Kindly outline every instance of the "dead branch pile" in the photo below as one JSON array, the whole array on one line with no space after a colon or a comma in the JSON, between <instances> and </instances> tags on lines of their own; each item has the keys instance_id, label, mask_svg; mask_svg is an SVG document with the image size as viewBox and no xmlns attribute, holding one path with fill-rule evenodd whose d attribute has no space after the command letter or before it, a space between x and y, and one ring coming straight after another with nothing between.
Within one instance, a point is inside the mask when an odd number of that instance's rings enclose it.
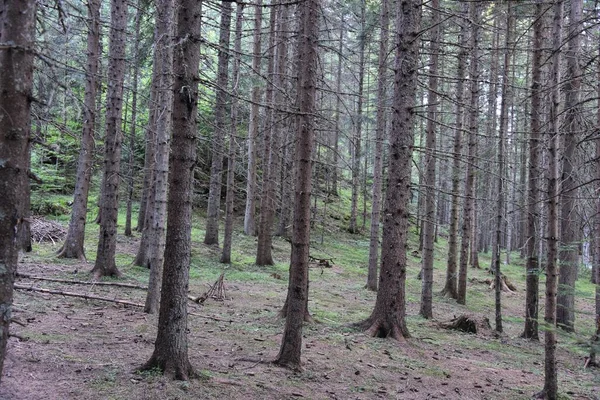
<instances>
[{"instance_id":1,"label":"dead branch pile","mask_svg":"<svg viewBox=\"0 0 600 400\"><path fill-rule=\"evenodd\" d=\"M217 280L213 285L209 285L210 287L208 291L202 295L196 298L189 297L189 299L199 304L203 304L209 297L218 301L223 301L227 299L225 290L224 279L224 273L222 273Z\"/></svg>"},{"instance_id":2,"label":"dead branch pile","mask_svg":"<svg viewBox=\"0 0 600 400\"><path fill-rule=\"evenodd\" d=\"M454 318L448 322L444 323L440 323L440 326L445 329L457 330L463 332L476 334L487 333L491 331L491 327L488 317L478 317L473 315L464 314Z\"/></svg>"},{"instance_id":3,"label":"dead branch pile","mask_svg":"<svg viewBox=\"0 0 600 400\"><path fill-rule=\"evenodd\" d=\"M54 221L50 221L40 216L32 216L30 219L30 227L32 239L35 243L50 242L54 243L62 241L66 236L68 230L59 223Z\"/></svg>"}]
</instances>

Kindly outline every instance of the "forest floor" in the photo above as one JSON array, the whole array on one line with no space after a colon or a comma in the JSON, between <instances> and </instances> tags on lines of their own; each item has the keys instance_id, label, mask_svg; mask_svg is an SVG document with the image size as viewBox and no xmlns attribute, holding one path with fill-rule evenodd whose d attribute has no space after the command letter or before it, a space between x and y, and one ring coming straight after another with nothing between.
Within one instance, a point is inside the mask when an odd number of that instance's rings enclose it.
<instances>
[{"instance_id":1,"label":"forest floor","mask_svg":"<svg viewBox=\"0 0 600 400\"><path fill-rule=\"evenodd\" d=\"M274 248L278 264L264 269L253 265L255 239L240 234L233 239L236 247L233 264L226 267L218 263L219 249L201 245L202 231L194 228L193 264L191 270L190 295L199 296L224 272L226 300L208 299L203 306L189 302L189 356L199 376L189 382L171 381L155 371L141 373L136 371L151 355L156 334L156 317L145 314L138 307L23 290L16 290L14 318L24 326L13 323L0 391L0 399L247 399L528 399L543 388L543 343L519 339L523 324L524 274L517 256L513 257L517 264L504 267L506 273L519 290L503 295L504 335L496 336L490 331L475 335L443 329L439 324L465 313L494 321L493 291L482 281L490 277L485 269L469 269L469 277L478 279L469 283L466 307L436 294L434 298L434 320L426 320L418 316L421 283L417 279L420 257L412 248L407 280L407 323L412 337L402 342L367 336L350 325L367 318L374 304L375 294L365 289L368 238L339 232L325 235L324 245L313 243L312 255L335 260L332 268L311 267L309 308L317 322L305 326L303 349L303 372L294 372L269 364L278 353L284 321L276 317L286 296L289 243L276 238ZM600 370L582 368L592 332L593 286L581 279L578 288L577 334L560 333L558 350L559 388L562 399L600 399ZM34 252L23 255L18 272L41 277L88 281L92 264L54 258L58 244L35 245ZM18 284L121 299L143 304L145 291L120 287L60 283L19 278ZM112 281L146 284L147 270L129 265L135 254L138 238L119 237L117 261L125 277ZM445 251L443 242L436 253L434 292L440 292L443 283ZM95 254L95 226L90 223L88 255Z\"/></svg>"}]
</instances>

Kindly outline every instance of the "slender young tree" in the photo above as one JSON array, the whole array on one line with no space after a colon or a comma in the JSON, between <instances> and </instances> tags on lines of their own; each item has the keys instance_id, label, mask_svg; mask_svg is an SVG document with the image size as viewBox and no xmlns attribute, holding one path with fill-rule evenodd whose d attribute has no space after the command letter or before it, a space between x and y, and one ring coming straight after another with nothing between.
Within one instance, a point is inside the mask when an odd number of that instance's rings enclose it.
<instances>
[{"instance_id":1,"label":"slender young tree","mask_svg":"<svg viewBox=\"0 0 600 400\"><path fill-rule=\"evenodd\" d=\"M261 52L262 42L262 0L258 0L255 7L253 41L253 53L252 68L255 75L252 91L252 101L249 120L247 144L248 161L247 170L246 203L244 222L244 233L247 235L256 235L256 198L257 182L256 178L257 168L257 157L256 146L260 125L260 112L259 103L261 95L261 86L257 77L260 73L262 56Z\"/></svg>"},{"instance_id":2,"label":"slender young tree","mask_svg":"<svg viewBox=\"0 0 600 400\"><path fill-rule=\"evenodd\" d=\"M89 0L87 5L88 13L87 55L83 126L77 168L75 188L70 222L65 241L58 253L58 257L85 259L84 245L87 210L88 196L92 171L92 165L94 149L94 132L96 113L96 93L98 85L97 79L100 48L100 0Z\"/></svg>"},{"instance_id":3,"label":"slender young tree","mask_svg":"<svg viewBox=\"0 0 600 400\"><path fill-rule=\"evenodd\" d=\"M126 0L111 0L111 21L109 39L108 83L106 113L106 127L104 141L105 149L103 173L100 200L100 211L101 219L96 261L92 273L96 279L103 276L116 276L120 275L115 262L117 226L120 172L120 162L122 138L122 118L123 88L126 65L126 34L128 9Z\"/></svg>"},{"instance_id":4,"label":"slender young tree","mask_svg":"<svg viewBox=\"0 0 600 400\"><path fill-rule=\"evenodd\" d=\"M475 152L476 148L479 110L479 36L480 26L479 22L482 5L478 2L471 2L469 11L471 24L471 35L469 48L470 52L469 79L470 96L468 129L469 133L467 163L465 178L465 196L463 208L462 242L461 242L459 266L457 300L458 304L466 304L467 268L469 254L469 247L471 240L474 197L474 185L476 156Z\"/></svg>"},{"instance_id":5,"label":"slender young tree","mask_svg":"<svg viewBox=\"0 0 600 400\"><path fill-rule=\"evenodd\" d=\"M331 192L334 196L338 196L338 190L339 180L338 176L339 172L339 140L341 128L340 124L340 120L342 100L341 90L342 78L342 69L344 53L345 20L345 14L341 14L340 21L337 58L336 87L336 101L334 114L335 124L333 135L333 147L332 151L333 155L332 166L332 173Z\"/></svg>"},{"instance_id":6,"label":"slender young tree","mask_svg":"<svg viewBox=\"0 0 600 400\"><path fill-rule=\"evenodd\" d=\"M464 84L466 72L468 41L468 29L465 21L468 14L468 3L463 3L458 23L460 27L458 60L456 74L457 78L456 83L456 103L454 130L453 159L452 170L452 188L448 248L447 265L445 286L441 294L456 299L458 296L457 288L458 278L457 274L458 242L458 232L460 197L459 193L461 181L461 161L464 107L463 103L464 95Z\"/></svg>"},{"instance_id":7,"label":"slender young tree","mask_svg":"<svg viewBox=\"0 0 600 400\"><path fill-rule=\"evenodd\" d=\"M392 124L390 135L389 172L384 210L381 270L375 307L370 317L357 325L367 331L371 336L388 337L399 340L410 336L405 320L406 308L405 302L406 252L408 241L409 214L407 209L410 196L412 155L414 143L414 110L416 90L420 25L422 2L417 0L402 0L397 3L395 35L395 64Z\"/></svg>"},{"instance_id":8,"label":"slender young tree","mask_svg":"<svg viewBox=\"0 0 600 400\"><path fill-rule=\"evenodd\" d=\"M556 349L557 345L556 332L558 267L557 263L559 240L559 206L558 202L559 188L559 155L558 151L559 143L559 116L560 96L559 92L560 72L560 64L562 41L563 1L559 0L554 3L554 9L552 33L552 63L550 75L550 104L549 127L547 137L549 156L547 206L548 213L547 218L547 252L545 304L545 364L544 389L537 397L551 400L558 399L558 387Z\"/></svg>"},{"instance_id":9,"label":"slender young tree","mask_svg":"<svg viewBox=\"0 0 600 400\"><path fill-rule=\"evenodd\" d=\"M226 186L226 205L224 235L222 252L220 260L221 263L231 263L231 255L234 215L235 183L235 161L237 154L237 148L238 110L239 80L241 56L241 50L243 13L244 5L238 2L236 13L236 22L234 46L235 53L234 57L232 75L231 123L229 131L228 156L228 164Z\"/></svg>"},{"instance_id":10,"label":"slender young tree","mask_svg":"<svg viewBox=\"0 0 600 400\"><path fill-rule=\"evenodd\" d=\"M557 300L557 325L567 331L574 331L575 315L575 285L577 278L579 256L578 229L576 221L576 206L577 184L576 180L577 170L575 152L578 142L580 105L579 101L582 81L580 64L581 46L580 28L582 16L583 0L571 0L567 41L568 45L565 55L567 66L567 75L564 86L565 98L564 110L565 114L564 121L564 147L562 167L560 207L561 212L560 221L560 229L561 235L559 257L560 272L559 277L559 290Z\"/></svg>"},{"instance_id":11,"label":"slender young tree","mask_svg":"<svg viewBox=\"0 0 600 400\"><path fill-rule=\"evenodd\" d=\"M497 181L498 195L496 205L496 236L494 250L494 256L495 294L495 328L496 332L503 332L501 303L502 283L500 253L500 249L503 230L504 204L505 203L504 194L505 162L505 141L508 134L509 112L509 104L512 93L510 89L511 85L509 81L511 73L510 71L511 65L512 48L513 10L510 2L506 2L506 21L505 46L504 60L502 72L500 118L497 159L498 173Z\"/></svg>"},{"instance_id":12,"label":"slender young tree","mask_svg":"<svg viewBox=\"0 0 600 400\"><path fill-rule=\"evenodd\" d=\"M538 323L539 281L539 260L537 256L538 238L536 228L539 223L539 208L540 186L539 181L541 176L540 163L540 156L542 124L542 98L544 88L542 78L542 60L546 40L544 33L545 16L548 6L544 5L543 0L537 0L535 6L535 18L533 26L533 47L532 70L531 101L531 113L529 143L527 218L526 247L526 289L525 312L525 325L522 337L528 339L539 340Z\"/></svg>"},{"instance_id":13,"label":"slender young tree","mask_svg":"<svg viewBox=\"0 0 600 400\"><path fill-rule=\"evenodd\" d=\"M169 157L172 118L173 96L172 92L173 48L172 44L174 11L175 7L174 0L157 0L156 5L156 29L157 35L155 45L155 58L160 58L158 65L160 69L158 76L159 81L157 94L156 117L156 133L155 156L151 200L147 207L146 212L151 214L142 236L146 235L148 248L145 252L147 257L147 262L146 266L150 268L149 282L144 311L148 313L154 313L158 311L165 244Z\"/></svg>"},{"instance_id":14,"label":"slender young tree","mask_svg":"<svg viewBox=\"0 0 600 400\"><path fill-rule=\"evenodd\" d=\"M189 280L192 214L193 172L196 161L197 130L196 123L198 92L201 32L200 28L201 16L201 2L197 0L178 0L177 9L177 29L175 37L174 61L173 114L173 136L170 157L167 231L165 254L165 265L162 283L162 298L160 305L157 336L153 355L141 369L146 370L158 368L165 374L179 380L186 380L195 375L188 356L187 321L187 296Z\"/></svg>"},{"instance_id":15,"label":"slender young tree","mask_svg":"<svg viewBox=\"0 0 600 400\"><path fill-rule=\"evenodd\" d=\"M0 40L3 44L0 48L0 105L0 148L0 226L0 291L0 378L2 373L9 333L13 300L13 286L17 270L19 245L18 234L24 227L26 214L24 197L29 191L29 145L31 117L31 104L32 98L36 0L15 1L3 0L0 4Z\"/></svg>"},{"instance_id":16,"label":"slender young tree","mask_svg":"<svg viewBox=\"0 0 600 400\"><path fill-rule=\"evenodd\" d=\"M436 220L435 186L436 180L436 159L434 153L436 149L436 125L438 81L438 67L440 44L440 0L432 0L431 5L432 19L431 17L430 45L429 49L430 55L428 101L426 135L425 174L425 212L423 224L423 249L421 302L420 315L425 318L429 319L433 317L432 300L433 288L434 239Z\"/></svg>"},{"instance_id":17,"label":"slender young tree","mask_svg":"<svg viewBox=\"0 0 600 400\"><path fill-rule=\"evenodd\" d=\"M224 141L227 130L226 113L228 97L226 89L229 78L228 67L229 69L229 60L230 32L232 9L232 2L228 1L221 1L221 14L218 60L218 68L216 82L217 86L216 90L215 109L215 128L213 132L211 157L212 155L209 189L209 195L207 207L206 232L205 231L204 243L208 245L218 245L219 241L219 228L222 182L222 170L224 146Z\"/></svg>"},{"instance_id":18,"label":"slender young tree","mask_svg":"<svg viewBox=\"0 0 600 400\"><path fill-rule=\"evenodd\" d=\"M287 301L288 305L286 321L279 354L275 360L275 364L294 369L299 369L301 365L302 329L308 296L308 275L310 236L310 199L312 184L312 150L314 143L314 130L317 59L317 48L320 4L320 0L306 0L299 4L299 28L297 57L298 73L296 107L298 111L296 118L296 128L295 166L296 171L294 213L291 259Z\"/></svg>"},{"instance_id":19,"label":"slender young tree","mask_svg":"<svg viewBox=\"0 0 600 400\"><path fill-rule=\"evenodd\" d=\"M379 256L379 248L382 186L384 144L386 131L386 113L387 79L389 28L389 0L382 0L381 4L380 23L380 34L378 60L377 106L376 123L375 155L373 169L373 183L371 217L368 274L366 287L370 290L377 291L377 275Z\"/></svg>"}]
</instances>

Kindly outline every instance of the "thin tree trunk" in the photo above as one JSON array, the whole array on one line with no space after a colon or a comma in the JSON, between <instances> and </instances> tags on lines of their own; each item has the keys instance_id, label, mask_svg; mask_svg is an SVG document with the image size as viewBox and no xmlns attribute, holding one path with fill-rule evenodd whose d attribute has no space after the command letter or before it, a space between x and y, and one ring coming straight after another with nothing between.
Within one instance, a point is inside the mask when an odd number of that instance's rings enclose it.
<instances>
[{"instance_id":1,"label":"thin tree trunk","mask_svg":"<svg viewBox=\"0 0 600 400\"><path fill-rule=\"evenodd\" d=\"M560 229L561 235L559 257L560 272L559 277L559 291L557 299L557 322L558 326L570 332L574 331L575 315L575 283L577 279L578 265L578 227L576 222L576 189L577 183L575 179L577 172L575 156L575 151L578 144L579 120L580 108L579 101L582 81L579 60L581 53L581 42L579 30L581 25L583 0L570 0L570 10L568 36L568 48L565 55L567 62L567 75L564 86L565 97L564 140L564 151L562 157L562 167L560 208L561 212L560 221Z\"/></svg>"},{"instance_id":2,"label":"thin tree trunk","mask_svg":"<svg viewBox=\"0 0 600 400\"><path fill-rule=\"evenodd\" d=\"M422 276L422 285L420 315L427 319L433 318L433 308L432 303L433 285L434 240L436 215L435 200L436 166L436 159L434 153L436 149L436 121L437 115L438 65L440 45L440 4L439 0L432 0L431 5L432 13L430 46L429 50L430 54L429 79L426 137L425 172L425 211L423 225L423 249Z\"/></svg>"},{"instance_id":3,"label":"thin tree trunk","mask_svg":"<svg viewBox=\"0 0 600 400\"><path fill-rule=\"evenodd\" d=\"M127 191L126 220L124 234L127 236L132 236L132 211L134 187L135 161L135 149L137 121L137 97L139 74L140 65L139 58L139 42L142 16L144 9L140 0L138 0L136 5L137 9L135 20L135 31L133 55L133 61L132 72L133 76L132 87L132 110L129 143L129 152L127 178Z\"/></svg>"},{"instance_id":4,"label":"thin tree trunk","mask_svg":"<svg viewBox=\"0 0 600 400\"><path fill-rule=\"evenodd\" d=\"M215 105L215 127L212 139L212 146L211 157L212 155L207 211L206 230L204 239L204 243L208 245L218 245L219 241L219 236L220 204L222 188L222 170L224 146L224 140L227 130L226 114L227 104L227 93L226 89L228 82L229 49L230 43L230 30L232 10L232 3L229 1L221 1L221 14L218 61L217 83Z\"/></svg>"},{"instance_id":5,"label":"thin tree trunk","mask_svg":"<svg viewBox=\"0 0 600 400\"><path fill-rule=\"evenodd\" d=\"M542 98L544 89L542 79L542 61L546 40L544 33L545 15L547 9L544 5L542 0L536 2L533 45L531 100L531 126L529 140L528 196L527 201L526 264L526 289L525 312L525 325L522 337L528 339L539 340L538 325L539 281L538 237L535 224L539 224L540 212L538 203L540 195L540 181L542 173L540 166L540 161L542 122Z\"/></svg>"},{"instance_id":6,"label":"thin tree trunk","mask_svg":"<svg viewBox=\"0 0 600 400\"><path fill-rule=\"evenodd\" d=\"M260 114L259 103L261 95L261 87L257 77L255 77L255 82L252 89L252 100L249 121L247 145L248 157L247 174L246 197L246 204L244 220L244 233L247 235L256 235L256 200L257 182L256 178L257 168L257 164L256 143L258 136L260 124ZM255 15L253 39L253 54L252 69L255 74L260 74L261 64L261 52L262 36L261 32L262 22L262 0L258 0L255 7Z\"/></svg>"},{"instance_id":7,"label":"thin tree trunk","mask_svg":"<svg viewBox=\"0 0 600 400\"><path fill-rule=\"evenodd\" d=\"M111 22L109 40L108 86L106 112L106 131L104 139L105 152L100 201L100 212L101 218L96 260L92 273L97 278L104 276L120 276L115 261L119 194L120 168L120 162L122 138L121 124L122 116L123 88L126 64L126 36L128 8L126 0L111 0Z\"/></svg>"},{"instance_id":8,"label":"thin tree trunk","mask_svg":"<svg viewBox=\"0 0 600 400\"><path fill-rule=\"evenodd\" d=\"M84 98L84 117L80 149L77 167L77 175L71 217L65 241L58 253L58 257L85 259L84 244L88 197L91 177L94 148L94 131L96 115L96 97L98 70L98 65L100 53L100 0L90 0L87 5L88 13L87 56L85 91Z\"/></svg>"},{"instance_id":9,"label":"thin tree trunk","mask_svg":"<svg viewBox=\"0 0 600 400\"><path fill-rule=\"evenodd\" d=\"M463 105L467 55L468 37L466 22L460 17L459 22L460 27L458 65L457 63L456 104L454 131L453 160L452 171L452 187L448 249L446 277L446 282L441 294L455 299L458 297L457 286L458 233L459 213L460 200L461 168L464 105ZM468 7L467 3L463 3L461 13L466 17Z\"/></svg>"},{"instance_id":10,"label":"thin tree trunk","mask_svg":"<svg viewBox=\"0 0 600 400\"><path fill-rule=\"evenodd\" d=\"M19 246L18 235L25 225L24 219L29 211L24 208L27 202L23 200L29 190L28 166L31 114L30 116L33 82L35 21L37 1L32 0L0 1L0 43L4 43L0 51L0 103L0 158L1 162L0 173L0 245L0 312L0 378L2 373L6 352L13 299L13 287L15 275L17 270Z\"/></svg>"},{"instance_id":11,"label":"thin tree trunk","mask_svg":"<svg viewBox=\"0 0 600 400\"><path fill-rule=\"evenodd\" d=\"M470 53L471 60L469 68L470 87L469 124L469 134L467 164L465 178L465 198L463 208L462 243L461 242L458 282L458 293L457 302L460 304L466 304L467 271L467 266L469 255L469 248L471 236L471 225L474 194L475 165L476 161L475 146L476 148L479 108L479 59L479 22L482 4L475 2L470 4L471 35L470 42Z\"/></svg>"},{"instance_id":12,"label":"thin tree trunk","mask_svg":"<svg viewBox=\"0 0 600 400\"><path fill-rule=\"evenodd\" d=\"M234 47L235 51L232 74L231 124L229 134L228 166L226 186L226 205L224 235L222 252L220 260L221 263L231 263L231 255L234 215L235 183L235 159L237 155L237 144L238 104L237 100L239 89L239 82L241 51L243 12L244 5L238 2L236 13L236 25Z\"/></svg>"},{"instance_id":13,"label":"thin tree trunk","mask_svg":"<svg viewBox=\"0 0 600 400\"><path fill-rule=\"evenodd\" d=\"M297 116L296 146L295 157L296 179L291 259L287 303L287 316L280 351L275 361L276 364L299 370L301 363L302 329L308 296L308 272L310 237L310 201L312 178L312 162L311 157L314 138L314 119L315 105L318 31L320 4L319 0L307 0L299 4L300 24L297 58L298 68L297 101L296 106L299 112Z\"/></svg>"},{"instance_id":14,"label":"thin tree trunk","mask_svg":"<svg viewBox=\"0 0 600 400\"><path fill-rule=\"evenodd\" d=\"M336 96L334 132L333 143L332 180L331 184L332 184L331 192L334 196L338 196L338 188L339 148L340 124L341 102L342 104L341 91L342 71L344 40L344 34L345 30L344 21L345 15L342 13L340 21L340 28L337 53L338 59L336 77Z\"/></svg>"},{"instance_id":15,"label":"thin tree trunk","mask_svg":"<svg viewBox=\"0 0 600 400\"><path fill-rule=\"evenodd\" d=\"M155 47L160 63L159 83L157 97L156 137L154 170L153 177L153 196L152 209L145 210L152 213L149 224L143 232L148 235L148 266L150 270L148 289L144 312L149 313L157 313L159 304L165 245L169 158L172 119L173 95L172 91L173 53L172 41L173 35L173 24L175 5L173 0L157 0L156 5L156 22L158 35Z\"/></svg>"},{"instance_id":16,"label":"thin tree trunk","mask_svg":"<svg viewBox=\"0 0 600 400\"><path fill-rule=\"evenodd\" d=\"M142 368L143 370L160 369L164 374L179 380L186 380L195 375L188 356L187 323L187 296L189 281L192 215L193 171L196 161L196 140L197 136L196 117L197 111L201 33L200 29L201 13L201 2L197 0L179 0L177 20L176 47L174 51L173 130L172 151L170 157L168 212L164 274L162 284L162 300L160 305L157 336L154 351L151 357Z\"/></svg>"},{"instance_id":17,"label":"thin tree trunk","mask_svg":"<svg viewBox=\"0 0 600 400\"><path fill-rule=\"evenodd\" d=\"M379 256L380 221L381 215L381 202L383 174L383 162L384 144L386 132L386 114L387 76L387 58L389 35L389 0L382 0L381 9L380 26L381 24L378 59L377 114L375 148L375 156L373 168L373 184L371 217L370 236L369 259L367 283L367 288L373 291L377 291L377 276Z\"/></svg>"}]
</instances>

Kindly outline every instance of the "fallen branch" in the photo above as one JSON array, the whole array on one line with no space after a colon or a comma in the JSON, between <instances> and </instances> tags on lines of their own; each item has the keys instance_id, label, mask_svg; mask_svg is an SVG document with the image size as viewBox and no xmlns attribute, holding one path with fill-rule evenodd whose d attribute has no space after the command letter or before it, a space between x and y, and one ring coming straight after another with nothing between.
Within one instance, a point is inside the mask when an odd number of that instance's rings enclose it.
<instances>
[{"instance_id":1,"label":"fallen branch","mask_svg":"<svg viewBox=\"0 0 600 400\"><path fill-rule=\"evenodd\" d=\"M83 298L87 300L97 300L109 302L131 306L143 308L145 306L142 304L136 303L125 300L115 299L106 297L77 293L69 292L58 290L54 290L36 287L17 284L14 284L14 288L19 290L32 291L43 293L59 295L71 297Z\"/></svg>"},{"instance_id":2,"label":"fallen branch","mask_svg":"<svg viewBox=\"0 0 600 400\"><path fill-rule=\"evenodd\" d=\"M188 312L188 315L196 316L202 318L208 319L221 322L227 322L229 323L238 322L231 319L223 319L221 318L204 315L199 314L191 312Z\"/></svg>"},{"instance_id":3,"label":"fallen branch","mask_svg":"<svg viewBox=\"0 0 600 400\"><path fill-rule=\"evenodd\" d=\"M198 297L188 296L188 300L189 299L194 302L199 304L203 304L209 297L211 297L216 300L221 301L226 300L225 286L223 281L224 277L224 273L222 273L217 280L213 285L209 285L210 289L202 295Z\"/></svg>"},{"instance_id":4,"label":"fallen branch","mask_svg":"<svg viewBox=\"0 0 600 400\"><path fill-rule=\"evenodd\" d=\"M17 277L22 278L36 280L41 280L45 281L62 283L75 284L87 285L106 286L112 286L129 288L143 290L147 290L147 287L139 285L126 283L114 282L107 282L87 281L71 280L65 279L51 278L38 276L34 276L29 274L21 273L17 273Z\"/></svg>"}]
</instances>

